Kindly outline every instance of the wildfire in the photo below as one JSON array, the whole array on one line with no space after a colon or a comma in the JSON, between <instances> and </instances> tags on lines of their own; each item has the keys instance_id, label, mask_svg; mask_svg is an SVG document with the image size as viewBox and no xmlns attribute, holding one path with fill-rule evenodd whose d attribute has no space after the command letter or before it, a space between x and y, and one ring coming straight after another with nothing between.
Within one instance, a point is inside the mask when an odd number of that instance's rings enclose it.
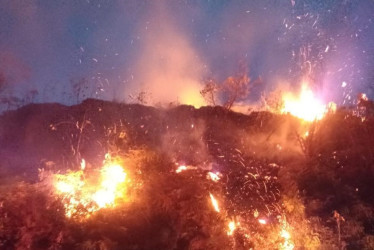
<instances>
[{"instance_id":1,"label":"wildfire","mask_svg":"<svg viewBox=\"0 0 374 250\"><path fill-rule=\"evenodd\" d=\"M112 163L104 165L99 174L93 174L86 176L84 172L84 160L82 163L81 170L64 174L55 174L53 180L53 184L56 194L60 196L64 204L65 214L68 217L72 217L73 215L77 215L85 217L89 217L94 212L102 208L110 207L114 206L116 201L124 198L126 174L120 165Z\"/></svg>"},{"instance_id":2,"label":"wildfire","mask_svg":"<svg viewBox=\"0 0 374 250\"><path fill-rule=\"evenodd\" d=\"M292 115L309 122L316 120L321 120L327 111L327 107L317 98L314 95L313 91L305 84L304 84L298 97L291 93L284 94L282 98L284 103L284 108L282 109L282 113L289 113Z\"/></svg>"}]
</instances>

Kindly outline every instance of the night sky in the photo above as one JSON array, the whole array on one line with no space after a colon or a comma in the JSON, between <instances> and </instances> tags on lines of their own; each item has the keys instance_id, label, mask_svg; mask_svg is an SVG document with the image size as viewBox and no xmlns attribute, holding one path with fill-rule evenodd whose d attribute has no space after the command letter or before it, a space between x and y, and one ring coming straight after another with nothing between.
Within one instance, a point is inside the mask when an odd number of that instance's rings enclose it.
<instances>
[{"instance_id":1,"label":"night sky","mask_svg":"<svg viewBox=\"0 0 374 250\"><path fill-rule=\"evenodd\" d=\"M240 62L246 64L252 78L261 77L262 83L254 88L247 102L256 102L262 93L267 93L277 88L297 88L302 78L307 75L314 90L326 101L334 100L340 104L351 102L359 92L365 92L370 98L374 98L374 0L280 0L226 1L220 0L202 1L192 0L188 1L92 0L64 1L44 0L0 0L0 69L10 86L1 94L21 96L33 89L38 90L37 102L61 102L67 104L73 104L71 82L86 78L91 87L90 96L108 100L127 101L129 95L145 90L151 93L154 102L179 100L183 102L181 95L194 92L197 96L204 79L211 78L221 81L238 71Z\"/></svg>"}]
</instances>

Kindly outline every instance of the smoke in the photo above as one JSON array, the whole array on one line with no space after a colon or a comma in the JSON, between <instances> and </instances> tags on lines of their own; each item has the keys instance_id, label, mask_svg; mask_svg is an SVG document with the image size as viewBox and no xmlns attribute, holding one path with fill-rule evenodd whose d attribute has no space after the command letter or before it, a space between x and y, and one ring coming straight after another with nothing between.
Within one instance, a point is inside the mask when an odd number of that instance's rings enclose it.
<instances>
[{"instance_id":1,"label":"smoke","mask_svg":"<svg viewBox=\"0 0 374 250\"><path fill-rule=\"evenodd\" d=\"M204 135L206 131L206 126L204 120L196 119L182 119L185 120L178 125L172 125L162 137L161 144L161 148L164 153L170 157L174 162L178 163L203 167L208 162L211 160L209 156L208 149L206 144L204 140ZM185 118L191 114L185 114ZM177 122L180 119L176 118Z\"/></svg>"},{"instance_id":2,"label":"smoke","mask_svg":"<svg viewBox=\"0 0 374 250\"><path fill-rule=\"evenodd\" d=\"M246 63L251 79L261 77L263 84L256 86L245 101L250 103L260 99L262 93L271 91L284 82L291 86L297 86L305 75L309 75L312 83L326 100L353 97L358 90L373 96L372 79L373 54L372 50L374 1L364 0L359 4L349 1L279 1L265 0L243 1L138 1L134 0L122 1L76 1L69 3L54 1L36 1L6 0L0 7L0 70L21 89L34 88L40 93L50 93L36 98L40 102L54 101L71 104L69 79L90 78L93 84L100 82L100 95L91 97L122 101L145 90L151 100L150 104L176 102L198 106L204 104L199 92L202 88L201 83L206 76L221 82L238 71L238 61ZM16 67L28 70L8 70L10 66L1 64L4 53L19 62ZM343 82L351 89L348 97L347 88L341 87Z\"/></svg>"},{"instance_id":3,"label":"smoke","mask_svg":"<svg viewBox=\"0 0 374 250\"><path fill-rule=\"evenodd\" d=\"M191 105L198 107L203 105L204 101L199 92L202 88L201 83L204 66L202 60L198 57L197 53L184 33L175 26L175 22L164 1L158 1L157 4L154 2L150 3L150 8L147 14L144 22L139 25L139 36L141 40L140 51L136 64L136 68L134 76L134 83L127 88L128 93L135 94L144 91L151 95L151 101L153 104L158 103L179 103Z\"/></svg>"}]
</instances>

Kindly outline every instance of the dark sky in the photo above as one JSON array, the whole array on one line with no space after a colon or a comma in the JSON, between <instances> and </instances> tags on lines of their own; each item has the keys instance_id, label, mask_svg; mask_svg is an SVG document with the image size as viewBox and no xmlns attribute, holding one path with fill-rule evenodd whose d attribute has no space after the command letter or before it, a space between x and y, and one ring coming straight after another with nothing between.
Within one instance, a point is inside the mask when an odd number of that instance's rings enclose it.
<instances>
[{"instance_id":1,"label":"dark sky","mask_svg":"<svg viewBox=\"0 0 374 250\"><path fill-rule=\"evenodd\" d=\"M215 0L207 1L187 0L183 1L97 0L60 1L40 0L0 0L0 68L10 86L3 94L23 95L34 88L38 91L37 101L73 103L71 83L85 77L89 84L88 95L110 100L124 101L131 95L143 90L150 91L155 101L180 99L183 103L182 94L200 91L201 81L209 77L222 80L238 71L240 62L246 64L253 79L261 75L263 83L254 89L249 101L256 101L262 92L268 92L280 86L297 87L303 77L308 76L314 89L327 101L334 100L341 103L355 97L358 92L364 92L374 98L374 0L271 0L231 1Z\"/></svg>"}]
</instances>

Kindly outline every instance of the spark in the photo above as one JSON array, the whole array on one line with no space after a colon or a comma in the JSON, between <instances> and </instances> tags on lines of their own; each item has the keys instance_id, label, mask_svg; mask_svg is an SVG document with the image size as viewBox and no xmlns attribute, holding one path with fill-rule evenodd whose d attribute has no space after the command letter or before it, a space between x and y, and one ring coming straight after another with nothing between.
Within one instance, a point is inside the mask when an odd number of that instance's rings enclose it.
<instances>
[{"instance_id":1,"label":"spark","mask_svg":"<svg viewBox=\"0 0 374 250\"><path fill-rule=\"evenodd\" d=\"M219 206L217 201L214 196L210 193L210 196L211 202L216 212L220 212Z\"/></svg>"}]
</instances>

